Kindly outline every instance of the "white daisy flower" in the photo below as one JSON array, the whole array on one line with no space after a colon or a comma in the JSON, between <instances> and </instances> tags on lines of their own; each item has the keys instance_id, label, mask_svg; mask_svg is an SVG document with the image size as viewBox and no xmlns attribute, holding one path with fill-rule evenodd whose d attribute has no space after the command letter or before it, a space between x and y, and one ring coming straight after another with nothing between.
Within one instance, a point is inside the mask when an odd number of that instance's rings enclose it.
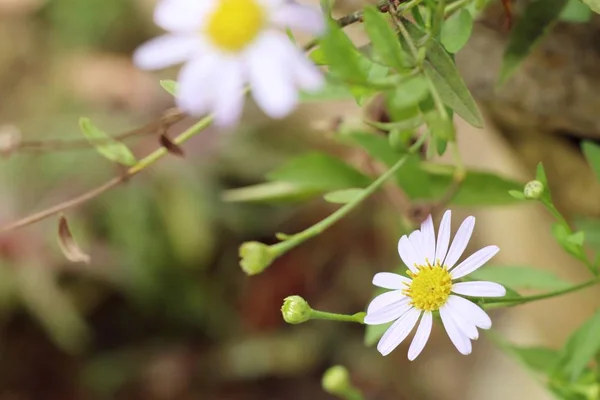
<instances>
[{"instance_id":1,"label":"white daisy flower","mask_svg":"<svg viewBox=\"0 0 600 400\"><path fill-rule=\"evenodd\" d=\"M230 125L240 118L244 102L243 88L247 82L251 85L253 97L266 114L274 118L284 117L293 110L297 102L298 90L314 91L324 83L322 75L315 65L306 58L281 29L286 28L298 28L318 35L325 29L325 22L319 10L297 4L288 0L159 0L154 13L155 23L169 32L142 45L134 52L134 63L142 69L155 70L181 63L186 63L178 75L177 105L184 111L198 116L212 111L217 125Z\"/></svg>"},{"instance_id":2,"label":"white daisy flower","mask_svg":"<svg viewBox=\"0 0 600 400\"><path fill-rule=\"evenodd\" d=\"M413 360L420 354L428 340L432 327L433 312L438 310L447 334L459 352L466 355L472 352L471 340L478 339L478 328L487 329L491 328L491 319L478 305L458 295L478 297L503 297L506 293L505 288L498 283L483 281L462 282L454 283L453 281L464 277L481 267L499 251L498 246L488 246L476 252L456 266L468 243L475 225L475 218L471 216L465 219L459 228L450 246L451 218L451 211L446 211L442 219L436 240L431 214L421 225L421 229L401 238L398 245L398 250L402 260L408 268L409 278L393 273L378 273L374 276L373 284L379 287L392 290L374 298L368 307L364 322L371 325L377 325L395 321L380 339L377 348L382 355L387 355L397 347L410 333L420 319L419 325L408 352L408 360Z\"/></svg>"}]
</instances>

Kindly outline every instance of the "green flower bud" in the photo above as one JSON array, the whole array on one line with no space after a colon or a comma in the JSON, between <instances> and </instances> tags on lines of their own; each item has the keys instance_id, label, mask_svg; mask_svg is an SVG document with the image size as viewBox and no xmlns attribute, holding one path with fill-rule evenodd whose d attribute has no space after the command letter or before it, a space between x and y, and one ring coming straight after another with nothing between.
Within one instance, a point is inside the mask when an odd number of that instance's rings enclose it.
<instances>
[{"instance_id":1,"label":"green flower bud","mask_svg":"<svg viewBox=\"0 0 600 400\"><path fill-rule=\"evenodd\" d=\"M537 180L532 180L525 185L523 192L525 198L527 199L531 199L535 200L540 198L544 191L544 187L543 183Z\"/></svg>"},{"instance_id":2,"label":"green flower bud","mask_svg":"<svg viewBox=\"0 0 600 400\"><path fill-rule=\"evenodd\" d=\"M322 387L327 393L339 396L343 395L352 389L348 370L342 366L338 365L329 368L324 374L322 378Z\"/></svg>"},{"instance_id":3,"label":"green flower bud","mask_svg":"<svg viewBox=\"0 0 600 400\"><path fill-rule=\"evenodd\" d=\"M249 275L259 274L271 264L275 258L275 255L270 246L259 242L254 241L252 242L246 242L242 244L239 250L239 254L241 258L240 265L244 272Z\"/></svg>"},{"instance_id":4,"label":"green flower bud","mask_svg":"<svg viewBox=\"0 0 600 400\"><path fill-rule=\"evenodd\" d=\"M309 304L302 297L295 295L285 298L281 310L283 318L287 323L292 324L299 324L308 321L310 318L312 310Z\"/></svg>"}]
</instances>

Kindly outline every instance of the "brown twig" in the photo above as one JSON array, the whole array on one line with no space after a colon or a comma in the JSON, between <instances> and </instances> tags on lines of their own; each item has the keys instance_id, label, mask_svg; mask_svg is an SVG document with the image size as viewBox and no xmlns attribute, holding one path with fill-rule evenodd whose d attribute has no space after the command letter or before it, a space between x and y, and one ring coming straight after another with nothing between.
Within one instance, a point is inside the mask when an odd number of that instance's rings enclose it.
<instances>
[{"instance_id":1,"label":"brown twig","mask_svg":"<svg viewBox=\"0 0 600 400\"><path fill-rule=\"evenodd\" d=\"M98 144L102 144L102 140L95 141L93 145L86 139L74 139L70 140L64 140L22 141L15 143L15 146L7 151L8 155L15 152L33 152L37 153L44 152L62 151L78 149L90 148ZM135 136L139 136L157 133L162 129L168 128L180 121L184 119L186 115L174 107L164 112L160 118L142 127L138 128L113 136L112 139L121 140Z\"/></svg>"}]
</instances>

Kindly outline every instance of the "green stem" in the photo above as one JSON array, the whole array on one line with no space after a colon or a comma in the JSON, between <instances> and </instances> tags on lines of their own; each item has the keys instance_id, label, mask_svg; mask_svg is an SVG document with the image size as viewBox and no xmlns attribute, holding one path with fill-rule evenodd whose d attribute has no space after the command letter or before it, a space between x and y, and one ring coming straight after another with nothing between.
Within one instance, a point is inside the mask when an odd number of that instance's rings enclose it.
<instances>
[{"instance_id":1,"label":"green stem","mask_svg":"<svg viewBox=\"0 0 600 400\"><path fill-rule=\"evenodd\" d=\"M310 319L328 320L346 322L355 322L363 324L364 313L359 313L352 315L332 313L321 311L315 310L311 310Z\"/></svg>"},{"instance_id":2,"label":"green stem","mask_svg":"<svg viewBox=\"0 0 600 400\"><path fill-rule=\"evenodd\" d=\"M352 388L348 388L345 392L340 394L345 400L364 400L364 398L362 394L358 389L351 387Z\"/></svg>"},{"instance_id":3,"label":"green stem","mask_svg":"<svg viewBox=\"0 0 600 400\"><path fill-rule=\"evenodd\" d=\"M405 155L398 161L387 171L366 188L362 190L360 194L342 207L337 210L332 214L314 225L299 233L290 236L287 240L271 246L271 250L276 254L276 257L280 256L307 240L318 235L340 220L376 191L390 178L396 174L406 161L410 154L414 153L421 147L427 137L423 134L409 150L409 153Z\"/></svg>"},{"instance_id":4,"label":"green stem","mask_svg":"<svg viewBox=\"0 0 600 400\"><path fill-rule=\"evenodd\" d=\"M213 119L213 115L208 115L177 136L173 141L175 144L179 145L185 142L211 125ZM164 156L168 154L168 150L163 147L160 147L142 159L138 161L138 163L130 168L127 172L128 175L135 175L156 162Z\"/></svg>"},{"instance_id":5,"label":"green stem","mask_svg":"<svg viewBox=\"0 0 600 400\"><path fill-rule=\"evenodd\" d=\"M399 30L402 36L405 40L412 54L415 59L415 61L419 61L419 57L418 50L408 31L404 25L401 19L402 18L393 18L393 19Z\"/></svg>"},{"instance_id":6,"label":"green stem","mask_svg":"<svg viewBox=\"0 0 600 400\"><path fill-rule=\"evenodd\" d=\"M425 74L428 84L430 92L437 110L440 115L444 120L448 120L449 116L444 104L438 91L432 80Z\"/></svg>"},{"instance_id":7,"label":"green stem","mask_svg":"<svg viewBox=\"0 0 600 400\"><path fill-rule=\"evenodd\" d=\"M468 5L474 1L472 0L459 0L457 1L452 3L445 7L445 9L444 13L446 17L450 16L452 14L456 11Z\"/></svg>"},{"instance_id":8,"label":"green stem","mask_svg":"<svg viewBox=\"0 0 600 400\"><path fill-rule=\"evenodd\" d=\"M590 280L567 288L536 295L519 297L505 298L501 298L493 300L493 303L487 303L483 305L487 308L496 308L503 307L503 303L512 303L508 306L513 306L535 301L556 297L581 290L582 289L592 286L600 282L600 276ZM486 307L489 305L493 307Z\"/></svg>"}]
</instances>

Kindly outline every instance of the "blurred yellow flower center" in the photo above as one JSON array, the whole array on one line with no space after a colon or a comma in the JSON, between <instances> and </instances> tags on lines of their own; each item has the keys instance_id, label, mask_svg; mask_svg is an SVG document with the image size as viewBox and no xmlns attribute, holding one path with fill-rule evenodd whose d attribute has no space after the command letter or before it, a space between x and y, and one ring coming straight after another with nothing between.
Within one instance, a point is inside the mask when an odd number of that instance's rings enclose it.
<instances>
[{"instance_id":1,"label":"blurred yellow flower center","mask_svg":"<svg viewBox=\"0 0 600 400\"><path fill-rule=\"evenodd\" d=\"M408 270L408 275L412 278L412 282L408 288L403 291L411 299L413 305L418 309L429 311L435 311L445 304L451 292L452 282L450 274L446 268L438 265L433 266L429 265L425 266L418 266L418 272L414 273Z\"/></svg>"},{"instance_id":2,"label":"blurred yellow flower center","mask_svg":"<svg viewBox=\"0 0 600 400\"><path fill-rule=\"evenodd\" d=\"M206 31L210 39L215 45L224 50L233 52L242 50L245 47L256 37L263 27L266 21L265 11L262 5L256 0L218 0L219 2L216 8L208 18Z\"/></svg>"}]
</instances>

